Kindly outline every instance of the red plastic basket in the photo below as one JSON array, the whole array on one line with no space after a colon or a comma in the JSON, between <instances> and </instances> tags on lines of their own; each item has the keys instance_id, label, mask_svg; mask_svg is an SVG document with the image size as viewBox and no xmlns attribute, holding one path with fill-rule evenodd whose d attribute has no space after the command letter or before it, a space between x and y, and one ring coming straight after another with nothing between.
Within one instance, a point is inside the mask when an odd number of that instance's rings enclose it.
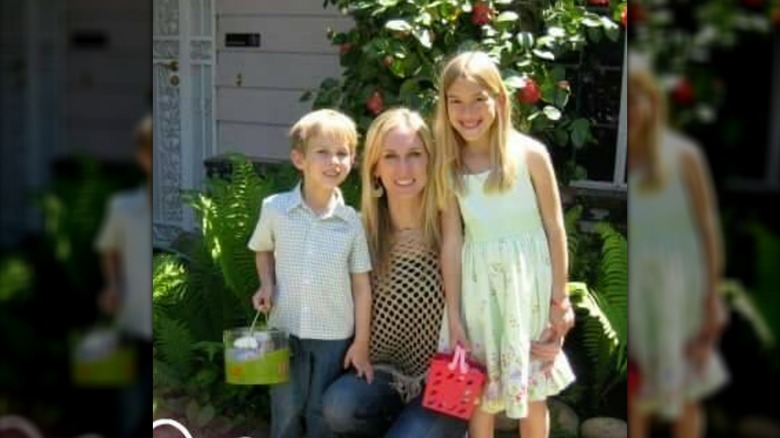
<instances>
[{"instance_id":1,"label":"red plastic basket","mask_svg":"<svg viewBox=\"0 0 780 438\"><path fill-rule=\"evenodd\" d=\"M484 368L478 363L466 358L466 351L458 345L453 353L441 353L434 356L428 373L426 387L423 399L423 406L434 411L466 420L472 415L474 408L479 402L485 378Z\"/></svg>"}]
</instances>

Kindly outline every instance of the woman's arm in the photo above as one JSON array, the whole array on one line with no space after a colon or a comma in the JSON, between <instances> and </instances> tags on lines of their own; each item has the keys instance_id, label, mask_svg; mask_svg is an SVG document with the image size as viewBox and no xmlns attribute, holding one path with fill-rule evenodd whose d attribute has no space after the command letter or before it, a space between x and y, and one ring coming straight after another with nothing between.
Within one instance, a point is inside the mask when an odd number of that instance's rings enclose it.
<instances>
[{"instance_id":1,"label":"woman's arm","mask_svg":"<svg viewBox=\"0 0 780 438\"><path fill-rule=\"evenodd\" d=\"M468 350L470 349L461 320L461 263L463 239L463 231L458 203L452 196L448 201L445 209L442 213L442 240L440 250L440 260L450 338L450 347L453 348L458 342Z\"/></svg>"}]
</instances>

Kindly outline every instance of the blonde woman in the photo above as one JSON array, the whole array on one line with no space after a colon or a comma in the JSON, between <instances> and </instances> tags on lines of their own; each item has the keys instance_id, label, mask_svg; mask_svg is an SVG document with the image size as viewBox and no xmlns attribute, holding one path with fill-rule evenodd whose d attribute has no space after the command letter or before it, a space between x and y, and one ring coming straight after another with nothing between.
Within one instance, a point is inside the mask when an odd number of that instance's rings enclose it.
<instances>
[{"instance_id":1,"label":"blonde woman","mask_svg":"<svg viewBox=\"0 0 780 438\"><path fill-rule=\"evenodd\" d=\"M371 280L373 293L370 338L370 360L374 368L373 382L361 379L354 373L348 373L331 385L324 398L326 420L334 433L349 436L427 437L455 437L464 435L465 423L433 412L422 407L424 380L432 356L436 353L445 305L439 262L440 218L432 175L434 162L430 130L419 114L407 108L390 109L378 117L368 129L362 165L362 196L361 211L374 269Z\"/></svg>"}]
</instances>

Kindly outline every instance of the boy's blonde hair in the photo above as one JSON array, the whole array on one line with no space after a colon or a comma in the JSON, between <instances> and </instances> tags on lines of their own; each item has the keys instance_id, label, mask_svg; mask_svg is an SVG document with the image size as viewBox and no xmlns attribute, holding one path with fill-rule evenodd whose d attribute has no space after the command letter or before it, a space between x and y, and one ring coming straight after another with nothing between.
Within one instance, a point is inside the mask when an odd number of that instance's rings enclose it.
<instances>
[{"instance_id":1,"label":"boy's blonde hair","mask_svg":"<svg viewBox=\"0 0 780 438\"><path fill-rule=\"evenodd\" d=\"M153 118L151 114L146 114L137 124L133 134L133 138L136 144L137 148L145 152L151 151L153 144Z\"/></svg>"},{"instance_id":2,"label":"boy's blonde hair","mask_svg":"<svg viewBox=\"0 0 780 438\"><path fill-rule=\"evenodd\" d=\"M345 142L348 146L352 155L355 155L358 141L358 134L355 122L348 116L338 111L331 109L319 109L311 112L305 115L295 123L289 132L293 149L305 154L307 150L308 143L311 138L319 135L330 136L337 138Z\"/></svg>"},{"instance_id":3,"label":"boy's blonde hair","mask_svg":"<svg viewBox=\"0 0 780 438\"><path fill-rule=\"evenodd\" d=\"M373 264L380 273L386 267L389 241L392 234L387 194L377 198L372 193L376 183L374 174L382 152L382 145L388 133L397 128L407 128L413 131L421 141L428 156L428 164L425 172L429 177L427 183L423 189L423 198L422 203L423 233L425 241L431 248L437 248L439 240L439 220L435 184L433 176L434 168L433 143L431 131L419 113L406 108L395 108L383 112L373 121L368 130L364 147L361 171L362 178L361 213Z\"/></svg>"},{"instance_id":4,"label":"boy's blonde hair","mask_svg":"<svg viewBox=\"0 0 780 438\"><path fill-rule=\"evenodd\" d=\"M439 77L438 90L438 98L435 116L434 129L437 146L436 161L436 174L439 203L444 203L453 192L462 192L464 188L462 177L463 164L460 153L464 143L459 133L451 126L448 115L447 91L458 78L474 82L485 89L497 102L495 120L489 131L489 140L491 152L491 171L485 184L485 191L504 191L510 188L516 177L516 164L508 152L508 143L513 131L511 116L512 112L511 100L498 68L494 62L486 53L478 51L466 51L456 55L446 63Z\"/></svg>"}]
</instances>

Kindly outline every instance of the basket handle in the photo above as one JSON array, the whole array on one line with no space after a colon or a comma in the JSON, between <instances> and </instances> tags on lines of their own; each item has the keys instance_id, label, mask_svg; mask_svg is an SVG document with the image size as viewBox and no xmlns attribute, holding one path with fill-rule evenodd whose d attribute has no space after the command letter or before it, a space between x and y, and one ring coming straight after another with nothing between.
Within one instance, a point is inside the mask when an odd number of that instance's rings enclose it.
<instances>
[{"instance_id":1,"label":"basket handle","mask_svg":"<svg viewBox=\"0 0 780 438\"><path fill-rule=\"evenodd\" d=\"M160 426L167 425L173 426L175 428L187 438L193 438L187 429L180 423L174 420L170 419L159 419L154 421L153 422L153 430Z\"/></svg>"},{"instance_id":2,"label":"basket handle","mask_svg":"<svg viewBox=\"0 0 780 438\"><path fill-rule=\"evenodd\" d=\"M469 368L466 362L466 352L464 348L458 343L455 348L452 361L448 365L448 370L454 371L457 365L460 372L464 374L467 373Z\"/></svg>"}]
</instances>

